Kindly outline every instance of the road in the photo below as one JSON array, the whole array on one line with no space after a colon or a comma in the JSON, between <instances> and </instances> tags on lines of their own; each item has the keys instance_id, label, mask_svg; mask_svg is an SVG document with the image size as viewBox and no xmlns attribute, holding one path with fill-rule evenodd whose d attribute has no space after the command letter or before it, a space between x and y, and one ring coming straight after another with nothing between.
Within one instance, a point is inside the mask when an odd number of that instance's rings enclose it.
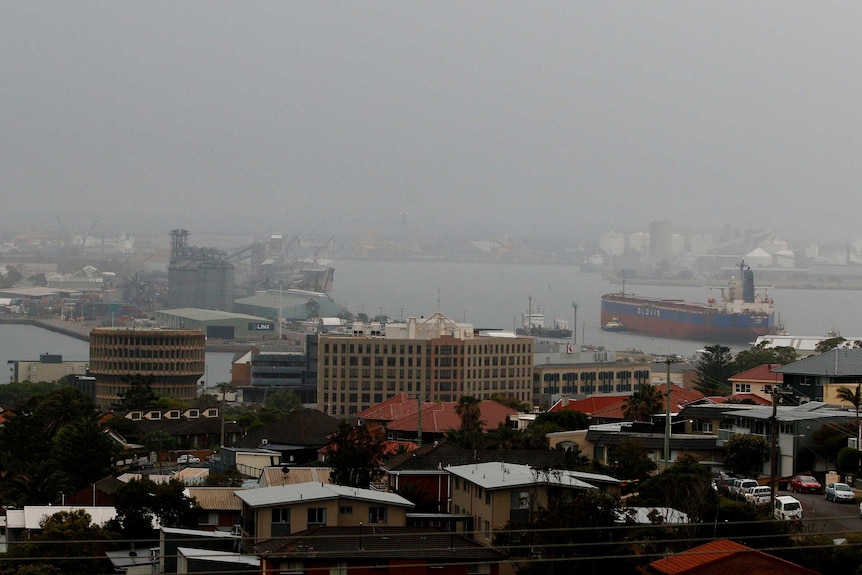
<instances>
[{"instance_id":1,"label":"road","mask_svg":"<svg viewBox=\"0 0 862 575\"><path fill-rule=\"evenodd\" d=\"M845 537L851 533L857 533L862 531L862 520L860 516L859 506L855 503L838 503L825 500L823 494L793 494L788 491L779 491L777 495L791 495L799 499L803 505L804 527L807 532L820 533L826 534L833 538Z\"/></svg>"}]
</instances>

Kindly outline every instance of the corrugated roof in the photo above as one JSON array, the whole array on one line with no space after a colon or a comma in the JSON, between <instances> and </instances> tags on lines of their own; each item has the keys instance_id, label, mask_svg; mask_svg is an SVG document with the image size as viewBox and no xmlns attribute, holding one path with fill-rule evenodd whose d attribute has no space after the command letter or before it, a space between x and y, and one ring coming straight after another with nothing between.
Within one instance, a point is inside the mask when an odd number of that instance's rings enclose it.
<instances>
[{"instance_id":1,"label":"corrugated roof","mask_svg":"<svg viewBox=\"0 0 862 575\"><path fill-rule=\"evenodd\" d=\"M413 503L397 494L315 482L281 486L269 487L245 490L239 490L235 492L240 499L251 507L265 507L275 505L288 504L300 501L312 501L343 498L350 499L355 499L406 507L414 507Z\"/></svg>"},{"instance_id":2,"label":"corrugated roof","mask_svg":"<svg viewBox=\"0 0 862 575\"><path fill-rule=\"evenodd\" d=\"M284 466L279 466L275 467L267 467L263 470L260 481L262 487L289 485L314 482L319 483L331 483L331 478L332 469L328 467L288 467L289 471L286 475L283 471Z\"/></svg>"},{"instance_id":3,"label":"corrugated roof","mask_svg":"<svg viewBox=\"0 0 862 575\"><path fill-rule=\"evenodd\" d=\"M435 472L444 473L442 469L449 466L454 466L472 464L483 462L505 462L515 464L527 464L540 468L555 468L564 467L566 460L566 452L555 450L473 450L463 448L453 443L444 440L436 444L428 444L412 452L396 455L389 459L383 466L388 473L415 472L419 471L431 473Z\"/></svg>"},{"instance_id":4,"label":"corrugated roof","mask_svg":"<svg viewBox=\"0 0 862 575\"><path fill-rule=\"evenodd\" d=\"M547 471L537 470L527 465L519 465L497 462L489 462L445 468L447 472L490 490L518 487L524 485L548 485L561 486L579 489L596 489L596 487L577 478L566 470L553 470Z\"/></svg>"},{"instance_id":5,"label":"corrugated roof","mask_svg":"<svg viewBox=\"0 0 862 575\"><path fill-rule=\"evenodd\" d=\"M233 319L249 320L257 322L264 321L272 321L272 318L265 318L246 314L215 310L196 308L174 308L176 309L159 310L157 313L198 321L226 320Z\"/></svg>"},{"instance_id":6,"label":"corrugated roof","mask_svg":"<svg viewBox=\"0 0 862 575\"><path fill-rule=\"evenodd\" d=\"M386 526L347 527L322 527L293 534L288 537L267 540L255 546L255 553L266 556L303 557L307 556L355 560L381 559L386 560L426 560L464 562L489 562L504 561L505 555L499 551L466 538L462 535L433 528Z\"/></svg>"},{"instance_id":7,"label":"corrugated roof","mask_svg":"<svg viewBox=\"0 0 862 575\"><path fill-rule=\"evenodd\" d=\"M862 349L852 349L840 348L818 355L808 357L795 362L775 369L775 373L788 374L838 377L843 376L857 376L862 375Z\"/></svg>"},{"instance_id":8,"label":"corrugated roof","mask_svg":"<svg viewBox=\"0 0 862 575\"><path fill-rule=\"evenodd\" d=\"M260 558L255 555L244 555L231 552L187 547L178 547L177 550L178 555L188 558L230 564L238 564L255 567L260 565Z\"/></svg>"},{"instance_id":9,"label":"corrugated roof","mask_svg":"<svg viewBox=\"0 0 862 575\"><path fill-rule=\"evenodd\" d=\"M209 511L240 511L242 506L241 501L235 494L238 488L232 487L190 487L186 489L189 497L193 497L198 503L202 509Z\"/></svg>"}]
</instances>

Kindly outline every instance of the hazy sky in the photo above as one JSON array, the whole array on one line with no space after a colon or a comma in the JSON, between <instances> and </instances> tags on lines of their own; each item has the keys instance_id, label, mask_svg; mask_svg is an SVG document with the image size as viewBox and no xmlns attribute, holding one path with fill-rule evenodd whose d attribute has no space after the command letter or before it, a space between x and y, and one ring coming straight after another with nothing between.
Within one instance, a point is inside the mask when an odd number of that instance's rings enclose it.
<instances>
[{"instance_id":1,"label":"hazy sky","mask_svg":"<svg viewBox=\"0 0 862 575\"><path fill-rule=\"evenodd\" d=\"M53 226L59 214L70 228L86 228L99 217L102 230L164 232L176 226L194 231L357 233L400 229L400 212L408 211L408 226L418 233L504 234L564 237L648 228L650 219L670 219L676 228L717 228L728 222L742 227L777 228L786 236L855 238L862 206L859 192L862 124L862 4L851 2L575 2L357 2L106 2L0 1L0 224L3 230Z\"/></svg>"}]
</instances>

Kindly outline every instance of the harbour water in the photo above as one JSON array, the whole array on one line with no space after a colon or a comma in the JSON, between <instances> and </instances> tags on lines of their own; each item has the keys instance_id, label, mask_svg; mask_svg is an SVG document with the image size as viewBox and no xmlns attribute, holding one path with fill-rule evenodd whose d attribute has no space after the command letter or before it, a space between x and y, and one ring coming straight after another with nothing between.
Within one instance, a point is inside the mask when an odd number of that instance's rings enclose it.
<instances>
[{"instance_id":1,"label":"harbour water","mask_svg":"<svg viewBox=\"0 0 862 575\"><path fill-rule=\"evenodd\" d=\"M599 273L582 273L578 266L429 262L341 261L333 264L336 270L333 298L354 313L364 312L370 316L385 314L397 319L413 316L428 316L438 311L455 321L466 321L477 327L512 331L520 324L521 314L527 311L529 299L545 313L547 324L558 318L575 324L573 302L577 303L576 344L601 345L613 350L638 349L647 353L692 356L705 345L716 342L676 340L602 331L599 325L601 294L620 290L621 286L608 283ZM825 336L832 329L851 339L862 338L862 291L770 289L770 293L788 331L795 335ZM87 360L89 343L32 326L0 324L0 365L6 366L8 361L37 359L40 353L58 353L68 360ZM704 302L710 296L706 287L628 286L625 291L651 296ZM234 353L211 352L207 354L205 379L208 386L230 380L230 364ZM735 352L748 346L732 346ZM8 373L0 381L8 381Z\"/></svg>"}]
</instances>

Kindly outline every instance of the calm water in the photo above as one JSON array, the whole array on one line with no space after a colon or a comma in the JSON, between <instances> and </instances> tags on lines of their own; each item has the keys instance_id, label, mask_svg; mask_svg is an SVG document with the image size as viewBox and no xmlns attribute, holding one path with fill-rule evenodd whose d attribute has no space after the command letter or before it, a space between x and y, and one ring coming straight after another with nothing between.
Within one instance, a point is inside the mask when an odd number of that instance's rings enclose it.
<instances>
[{"instance_id":1,"label":"calm water","mask_svg":"<svg viewBox=\"0 0 862 575\"><path fill-rule=\"evenodd\" d=\"M689 357L709 342L681 341L622 333L608 333L600 329L600 298L602 294L619 290L620 286L609 284L599 274L582 272L575 266L355 261L336 262L334 299L355 313L362 312L372 315L383 313L395 318L428 316L439 310L452 320L469 322L478 327L513 330L527 310L529 296L545 312L547 324L558 318L574 323L573 301L577 303L577 342L606 346L610 349L637 349L656 354L676 353ZM851 339L862 339L862 291L812 290L774 290L770 292L789 332L796 335L824 335L834 328ZM68 360L87 360L89 343L30 326L0 325L0 364L5 370L7 360L37 359L40 353L58 353ZM707 288L647 286L628 286L626 292L703 302L709 296ZM207 385L230 380L230 365L233 353L207 353ZM8 370L0 381L8 381Z\"/></svg>"}]
</instances>

